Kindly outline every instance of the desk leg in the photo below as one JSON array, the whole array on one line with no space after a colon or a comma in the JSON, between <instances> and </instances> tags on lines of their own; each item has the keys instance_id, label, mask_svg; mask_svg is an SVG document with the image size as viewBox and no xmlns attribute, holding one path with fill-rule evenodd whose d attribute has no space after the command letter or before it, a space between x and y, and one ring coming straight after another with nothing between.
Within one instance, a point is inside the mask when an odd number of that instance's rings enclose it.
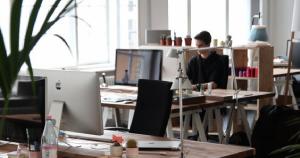
<instances>
[{"instance_id":1,"label":"desk leg","mask_svg":"<svg viewBox=\"0 0 300 158\"><path fill-rule=\"evenodd\" d=\"M192 114L186 114L184 120L184 124L183 129L184 127L184 133L183 138L186 139L188 138L188 130L190 126L188 125L190 125L191 115Z\"/></svg>"},{"instance_id":2,"label":"desk leg","mask_svg":"<svg viewBox=\"0 0 300 158\"><path fill-rule=\"evenodd\" d=\"M170 116L170 119L168 121L166 132L168 138L174 138L174 135L172 123L172 119Z\"/></svg>"},{"instance_id":3,"label":"desk leg","mask_svg":"<svg viewBox=\"0 0 300 158\"><path fill-rule=\"evenodd\" d=\"M196 128L197 128L199 134L199 138L197 138L201 141L203 141L207 142L207 140L204 128L203 129L203 125L200 117L198 113L194 113L193 115L192 113L192 122L194 123Z\"/></svg>"},{"instance_id":4,"label":"desk leg","mask_svg":"<svg viewBox=\"0 0 300 158\"><path fill-rule=\"evenodd\" d=\"M115 124L115 126L118 127L120 126L121 119L120 118L120 110L116 108L113 109L113 113Z\"/></svg>"},{"instance_id":5,"label":"desk leg","mask_svg":"<svg viewBox=\"0 0 300 158\"><path fill-rule=\"evenodd\" d=\"M213 109L212 108L208 108L206 111L206 112L208 119L208 130L209 132L214 130L213 126L214 127L213 119L214 121L213 116Z\"/></svg>"},{"instance_id":6,"label":"desk leg","mask_svg":"<svg viewBox=\"0 0 300 158\"><path fill-rule=\"evenodd\" d=\"M215 111L216 120L217 128L218 133L219 143L221 143L224 135L223 128L223 123L221 115L220 108L217 108L213 111Z\"/></svg>"},{"instance_id":7,"label":"desk leg","mask_svg":"<svg viewBox=\"0 0 300 158\"><path fill-rule=\"evenodd\" d=\"M243 105L240 105L238 108L238 112L240 113L241 117L245 130L246 133L249 141L251 147L251 131L249 123L247 119L246 111L245 110Z\"/></svg>"},{"instance_id":8,"label":"desk leg","mask_svg":"<svg viewBox=\"0 0 300 158\"><path fill-rule=\"evenodd\" d=\"M296 110L299 110L298 107L295 95L294 94L292 84L292 79L289 84L289 92L292 97L292 102L294 106L295 111Z\"/></svg>"},{"instance_id":9,"label":"desk leg","mask_svg":"<svg viewBox=\"0 0 300 158\"><path fill-rule=\"evenodd\" d=\"M292 107L296 110L298 110L298 108L296 98L294 94L292 85L293 81L291 79L289 82L288 93L291 97L292 95L292 103L294 107ZM281 90L281 94L284 94L285 86L285 80L281 80L277 81L277 84L281 84L282 85L281 88L282 86Z\"/></svg>"},{"instance_id":10,"label":"desk leg","mask_svg":"<svg viewBox=\"0 0 300 158\"><path fill-rule=\"evenodd\" d=\"M222 141L223 144L228 144L229 139L231 130L232 128L233 117L235 109L235 104L233 103L230 107L228 115L229 116L227 125L225 133L225 137Z\"/></svg>"},{"instance_id":11,"label":"desk leg","mask_svg":"<svg viewBox=\"0 0 300 158\"><path fill-rule=\"evenodd\" d=\"M102 119L103 122L103 127L106 127L107 120L108 118L109 108L105 107L101 108L104 110L102 110L102 114L103 120Z\"/></svg>"},{"instance_id":12,"label":"desk leg","mask_svg":"<svg viewBox=\"0 0 300 158\"><path fill-rule=\"evenodd\" d=\"M128 128L129 130L133 119L134 111L135 110L129 110L128 123L127 129Z\"/></svg>"}]
</instances>

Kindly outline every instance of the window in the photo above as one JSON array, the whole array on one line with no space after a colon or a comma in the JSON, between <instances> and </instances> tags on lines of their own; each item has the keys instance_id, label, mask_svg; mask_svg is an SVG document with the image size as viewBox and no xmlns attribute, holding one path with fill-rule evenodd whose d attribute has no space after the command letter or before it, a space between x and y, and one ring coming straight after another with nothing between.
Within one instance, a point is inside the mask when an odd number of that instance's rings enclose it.
<instances>
[{"instance_id":1,"label":"window","mask_svg":"<svg viewBox=\"0 0 300 158\"><path fill-rule=\"evenodd\" d=\"M232 35L233 44L244 44L248 41L250 30L250 29L251 23L250 25L251 19L250 11L251 7L251 0L229 0L229 34Z\"/></svg>"},{"instance_id":2,"label":"window","mask_svg":"<svg viewBox=\"0 0 300 158\"><path fill-rule=\"evenodd\" d=\"M248 41L248 37L250 29L250 18L251 0L188 0L184 1L180 0L169 0L169 28L173 31L179 30L183 37L185 35L189 32L186 30L191 30L191 36L194 37L198 33L204 30L210 31L213 39L225 40L227 34L232 35L233 43L236 44L243 44ZM189 24L188 19L192 20ZM228 17L225 15L228 13ZM187 16L190 14L190 17ZM180 8L180 10L177 9Z\"/></svg>"},{"instance_id":3,"label":"window","mask_svg":"<svg viewBox=\"0 0 300 158\"><path fill-rule=\"evenodd\" d=\"M31 56L32 64L34 68L46 68L61 67L76 66L94 64L114 64L116 48L123 48L136 47L138 44L138 37L137 33L138 29L137 0L85 0L78 4L78 8L62 19L50 29L48 33L43 37L32 51ZM28 0L23 2L22 14L21 23L20 38L24 37L27 21L35 0ZM36 32L41 25L44 17L54 1L44 1L34 31ZM9 19L9 15L0 14L1 28ZM59 40L56 35L60 35L66 40L70 47L70 49L66 46L62 40ZM68 2L62 0L62 4ZM6 13L9 13L9 9L7 9Z\"/></svg>"},{"instance_id":4,"label":"window","mask_svg":"<svg viewBox=\"0 0 300 158\"><path fill-rule=\"evenodd\" d=\"M138 29L137 16L137 0L85 0L79 5L78 10L78 16L84 20L83 22L78 21L78 41L79 65L86 64L109 63L114 62L115 58L115 48L123 48L136 47L138 44L138 37L137 33Z\"/></svg>"},{"instance_id":5,"label":"window","mask_svg":"<svg viewBox=\"0 0 300 158\"><path fill-rule=\"evenodd\" d=\"M185 0L169 0L168 3L168 20L169 28L173 33L176 32L176 36L179 37L184 37L187 35L188 31L188 25L187 27L188 20L187 15L188 11L187 6L187 1Z\"/></svg>"},{"instance_id":6,"label":"window","mask_svg":"<svg viewBox=\"0 0 300 158\"><path fill-rule=\"evenodd\" d=\"M210 32L213 39L225 39L226 25L226 0L191 0L191 34L194 36L198 33L204 30L208 31Z\"/></svg>"}]
</instances>

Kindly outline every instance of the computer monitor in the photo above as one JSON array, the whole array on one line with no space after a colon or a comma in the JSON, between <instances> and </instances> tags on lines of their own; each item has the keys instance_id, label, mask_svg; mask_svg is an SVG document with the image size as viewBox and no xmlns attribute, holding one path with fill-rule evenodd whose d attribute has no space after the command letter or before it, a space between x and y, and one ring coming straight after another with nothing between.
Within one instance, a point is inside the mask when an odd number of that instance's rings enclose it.
<instances>
[{"instance_id":1,"label":"computer monitor","mask_svg":"<svg viewBox=\"0 0 300 158\"><path fill-rule=\"evenodd\" d=\"M100 95L99 78L96 72L73 71L65 70L50 70L34 69L34 75L46 77L46 114L50 113L48 110L56 107L51 107L55 101L64 102L63 112L60 125L61 130L98 135L103 134L103 130L101 112Z\"/></svg>"},{"instance_id":2,"label":"computer monitor","mask_svg":"<svg viewBox=\"0 0 300 158\"><path fill-rule=\"evenodd\" d=\"M138 82L139 79L161 80L162 58L163 54L162 50L140 49L118 49L116 50L115 73L115 84L120 85L129 85L136 86Z\"/></svg>"},{"instance_id":3,"label":"computer monitor","mask_svg":"<svg viewBox=\"0 0 300 158\"><path fill-rule=\"evenodd\" d=\"M44 111L45 103L45 78L41 77L34 77L35 92L33 89L33 85L30 76L18 76L17 80L13 87L14 91L9 100L9 105L6 112L6 116L3 116L4 105L4 98L0 96L0 108L1 118L5 117L5 122L2 128L2 134L0 137L1 140L5 140L17 142L22 143L27 143L28 141L32 142L40 142L41 135L44 128L44 121L40 118L45 118L45 109ZM27 135L27 130L29 135L29 141Z\"/></svg>"}]
</instances>

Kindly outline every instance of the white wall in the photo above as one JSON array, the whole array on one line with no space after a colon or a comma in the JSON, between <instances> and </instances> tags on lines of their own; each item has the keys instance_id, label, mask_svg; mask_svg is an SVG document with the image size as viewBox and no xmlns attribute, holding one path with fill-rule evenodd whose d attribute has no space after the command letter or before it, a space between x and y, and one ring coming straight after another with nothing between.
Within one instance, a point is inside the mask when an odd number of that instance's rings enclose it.
<instances>
[{"instance_id":1,"label":"white wall","mask_svg":"<svg viewBox=\"0 0 300 158\"><path fill-rule=\"evenodd\" d=\"M168 0L139 0L139 13L138 17L139 21L139 45L141 45L145 44L145 29L168 29Z\"/></svg>"},{"instance_id":2,"label":"white wall","mask_svg":"<svg viewBox=\"0 0 300 158\"><path fill-rule=\"evenodd\" d=\"M274 54L275 56L280 55L285 55L286 53L286 43L289 38L290 38L291 30L291 25L293 6L293 0L269 0L269 8L268 6L269 14L269 22L268 20L269 28L269 36L270 42L274 47Z\"/></svg>"}]
</instances>

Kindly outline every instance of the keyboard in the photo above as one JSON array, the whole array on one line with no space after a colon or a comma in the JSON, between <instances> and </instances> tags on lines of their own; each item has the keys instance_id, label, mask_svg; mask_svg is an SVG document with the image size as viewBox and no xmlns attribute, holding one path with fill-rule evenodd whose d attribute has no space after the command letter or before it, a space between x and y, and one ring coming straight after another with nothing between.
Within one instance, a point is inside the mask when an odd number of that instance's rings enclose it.
<instances>
[{"instance_id":1,"label":"keyboard","mask_svg":"<svg viewBox=\"0 0 300 158\"><path fill-rule=\"evenodd\" d=\"M90 140L95 141L106 142L111 143L112 141L112 136L110 135L96 135L81 133L69 131L62 131L70 138L79 139Z\"/></svg>"},{"instance_id":2,"label":"keyboard","mask_svg":"<svg viewBox=\"0 0 300 158\"><path fill-rule=\"evenodd\" d=\"M136 101L137 97L137 95L135 94L131 95L113 94L112 95L104 96L101 97L101 102L116 102L131 101Z\"/></svg>"}]
</instances>

